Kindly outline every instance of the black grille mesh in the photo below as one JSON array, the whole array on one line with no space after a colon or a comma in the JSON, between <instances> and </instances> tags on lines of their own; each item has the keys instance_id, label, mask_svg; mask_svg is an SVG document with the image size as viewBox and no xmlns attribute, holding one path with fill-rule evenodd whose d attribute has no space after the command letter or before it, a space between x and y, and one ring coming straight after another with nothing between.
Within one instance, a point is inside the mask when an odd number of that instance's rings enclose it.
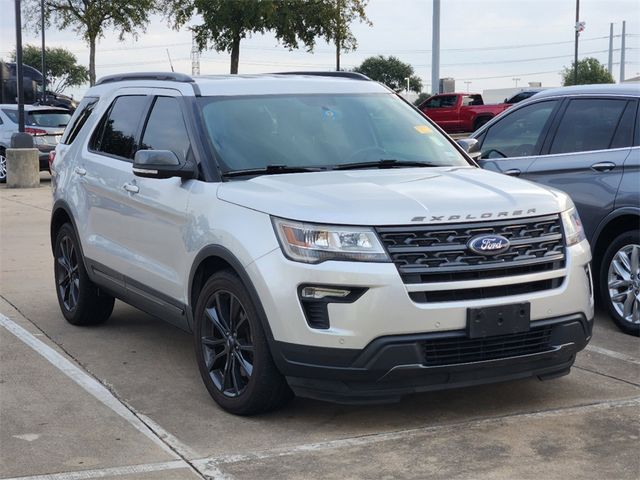
<instances>
[{"instance_id":1,"label":"black grille mesh","mask_svg":"<svg viewBox=\"0 0 640 480\"><path fill-rule=\"evenodd\" d=\"M528 332L475 339L471 339L464 337L442 338L424 342L425 366L439 366L493 360L539 353L551 350L550 339L552 326L534 327Z\"/></svg>"},{"instance_id":2,"label":"black grille mesh","mask_svg":"<svg viewBox=\"0 0 640 480\"><path fill-rule=\"evenodd\" d=\"M560 215L549 216L507 221L441 225L385 227L377 227L377 232L383 244L399 271L404 283L418 283L443 282L502 277L560 269L565 266L565 253ZM511 243L509 249L496 255L484 255L475 253L467 249L467 244L471 238L481 234L494 235L501 235L509 239Z\"/></svg>"}]
</instances>

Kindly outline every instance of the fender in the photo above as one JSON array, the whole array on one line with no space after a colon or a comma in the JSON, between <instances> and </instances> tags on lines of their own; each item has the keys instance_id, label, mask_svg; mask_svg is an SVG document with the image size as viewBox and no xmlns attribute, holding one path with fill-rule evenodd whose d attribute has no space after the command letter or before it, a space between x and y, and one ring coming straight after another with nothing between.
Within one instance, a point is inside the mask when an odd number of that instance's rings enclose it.
<instances>
[{"instance_id":1,"label":"fender","mask_svg":"<svg viewBox=\"0 0 640 480\"><path fill-rule=\"evenodd\" d=\"M193 309L196 305L192 305L192 286L195 274L202 261L210 257L217 257L229 264L240 278L248 293L257 311L270 348L273 355L274 343L274 338L264 308L256 290L250 278L242 264L232 252L225 247L218 245L209 245L204 247L199 251L194 260L189 274L188 293L188 316L193 331L194 326Z\"/></svg>"},{"instance_id":2,"label":"fender","mask_svg":"<svg viewBox=\"0 0 640 480\"><path fill-rule=\"evenodd\" d=\"M621 207L609 213L598 225L594 233L593 238L591 242L592 250L597 244L601 234L610 222L616 218L625 215L634 215L640 218L640 207Z\"/></svg>"}]
</instances>

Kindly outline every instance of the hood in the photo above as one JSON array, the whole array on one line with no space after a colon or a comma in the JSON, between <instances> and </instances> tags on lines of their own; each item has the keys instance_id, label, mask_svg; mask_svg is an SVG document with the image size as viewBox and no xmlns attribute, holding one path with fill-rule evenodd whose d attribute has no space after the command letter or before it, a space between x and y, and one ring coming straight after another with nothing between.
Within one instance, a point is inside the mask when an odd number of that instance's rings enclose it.
<instances>
[{"instance_id":1,"label":"hood","mask_svg":"<svg viewBox=\"0 0 640 480\"><path fill-rule=\"evenodd\" d=\"M453 223L535 216L557 213L570 207L571 202L566 194L526 181L473 167L422 167L402 169L378 169L268 175L259 176L248 180L222 183L218 191L219 199L282 218L317 223L376 226L427 223Z\"/></svg>"}]
</instances>

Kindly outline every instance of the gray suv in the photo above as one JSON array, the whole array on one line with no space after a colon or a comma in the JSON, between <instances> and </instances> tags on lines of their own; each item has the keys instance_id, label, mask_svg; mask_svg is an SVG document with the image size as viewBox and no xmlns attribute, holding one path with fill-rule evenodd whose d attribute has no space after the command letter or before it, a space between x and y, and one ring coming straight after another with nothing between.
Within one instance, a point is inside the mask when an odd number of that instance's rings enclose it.
<instances>
[{"instance_id":1,"label":"gray suv","mask_svg":"<svg viewBox=\"0 0 640 480\"><path fill-rule=\"evenodd\" d=\"M569 193L578 210L593 251L594 275L601 305L606 308L620 329L634 335L640 335L640 125L638 108L640 89L637 85L595 85L546 90L509 110L474 133L471 139L462 142L483 168L534 181Z\"/></svg>"}]
</instances>

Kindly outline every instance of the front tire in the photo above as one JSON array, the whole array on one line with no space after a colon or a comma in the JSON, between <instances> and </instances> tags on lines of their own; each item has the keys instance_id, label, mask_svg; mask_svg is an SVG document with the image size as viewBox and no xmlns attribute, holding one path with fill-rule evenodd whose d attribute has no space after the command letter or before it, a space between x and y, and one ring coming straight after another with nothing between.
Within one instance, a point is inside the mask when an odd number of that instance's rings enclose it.
<instances>
[{"instance_id":1,"label":"front tire","mask_svg":"<svg viewBox=\"0 0 640 480\"><path fill-rule=\"evenodd\" d=\"M601 266L600 275L600 284L601 300L608 310L611 317L620 330L631 335L640 336L640 233L636 231L627 231L617 236L606 250Z\"/></svg>"},{"instance_id":2,"label":"front tire","mask_svg":"<svg viewBox=\"0 0 640 480\"><path fill-rule=\"evenodd\" d=\"M4 148L0 148L0 183L5 183L7 178L6 159L6 152Z\"/></svg>"},{"instance_id":3,"label":"front tire","mask_svg":"<svg viewBox=\"0 0 640 480\"><path fill-rule=\"evenodd\" d=\"M283 405L291 398L292 394L284 378L277 369L271 356L264 331L256 308L241 280L232 271L220 271L211 276L200 292L195 311L195 322L194 335L196 358L201 376L206 387L213 399L226 411L239 415L251 415L277 409Z\"/></svg>"},{"instance_id":4,"label":"front tire","mask_svg":"<svg viewBox=\"0 0 640 480\"><path fill-rule=\"evenodd\" d=\"M99 291L95 284L88 277L75 231L70 224L66 223L58 230L54 246L54 270L57 296L60 308L66 320L73 325L93 325L102 323L108 319L112 312L114 304L114 297Z\"/></svg>"}]
</instances>

